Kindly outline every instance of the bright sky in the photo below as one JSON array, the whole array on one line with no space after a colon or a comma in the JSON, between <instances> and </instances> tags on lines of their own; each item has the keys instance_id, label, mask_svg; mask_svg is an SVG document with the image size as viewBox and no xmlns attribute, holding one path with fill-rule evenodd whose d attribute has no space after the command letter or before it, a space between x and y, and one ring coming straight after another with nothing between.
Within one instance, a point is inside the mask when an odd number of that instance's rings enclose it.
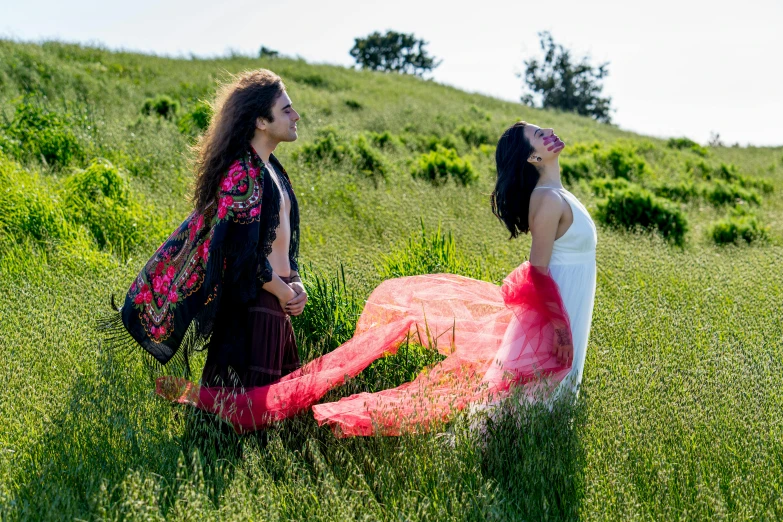
<instances>
[{"instance_id":1,"label":"bright sky","mask_svg":"<svg viewBox=\"0 0 783 522\"><path fill-rule=\"evenodd\" d=\"M594 63L610 61L604 92L613 98L613 121L623 128L654 136L687 136L704 144L715 131L726 144L783 145L783 69L780 65L783 48L783 0L659 0L642 2L630 0L485 1L369 0L265 0L222 2L199 0L136 0L128 3L103 0L37 1L0 0L0 35L21 40L61 39L65 41L99 43L109 47L177 56L225 54L229 49L256 54L261 45L310 61L346 65L354 63L348 52L355 37L389 29L411 33L430 42L428 51L444 61L432 76L436 81L514 101L522 92L520 73L525 58L539 54L537 32L549 29L556 40L578 55L590 54Z\"/></svg>"}]
</instances>

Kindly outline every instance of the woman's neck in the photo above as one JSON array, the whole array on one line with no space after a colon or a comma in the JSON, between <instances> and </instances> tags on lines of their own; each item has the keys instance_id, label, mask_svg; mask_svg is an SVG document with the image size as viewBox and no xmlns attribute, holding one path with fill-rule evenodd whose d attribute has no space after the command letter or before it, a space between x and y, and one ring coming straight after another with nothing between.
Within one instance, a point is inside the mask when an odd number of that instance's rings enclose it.
<instances>
[{"instance_id":1,"label":"woman's neck","mask_svg":"<svg viewBox=\"0 0 783 522\"><path fill-rule=\"evenodd\" d=\"M562 186L559 163L558 158L554 158L552 161L538 166L539 177L538 186Z\"/></svg>"}]
</instances>

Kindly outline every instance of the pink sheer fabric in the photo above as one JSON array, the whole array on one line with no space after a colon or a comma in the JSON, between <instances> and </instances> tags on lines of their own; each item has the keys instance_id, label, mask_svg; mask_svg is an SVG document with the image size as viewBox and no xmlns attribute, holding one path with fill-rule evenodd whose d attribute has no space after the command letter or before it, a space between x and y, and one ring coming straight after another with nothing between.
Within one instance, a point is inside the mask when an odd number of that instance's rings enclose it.
<instances>
[{"instance_id":1,"label":"pink sheer fabric","mask_svg":"<svg viewBox=\"0 0 783 522\"><path fill-rule=\"evenodd\" d=\"M156 392L165 398L218 414L239 432L253 431L312 407L316 421L331 426L337 436L395 435L429 429L433 423L445 421L469 404L504 394L514 384L529 383L544 375L554 382L561 381L571 368L558 362L553 353L556 328L569 328L568 318L556 284L550 276L525 263L508 275L502 287L456 275L444 274L405 277L385 281L371 294L358 322L354 337L341 346L270 385L238 392L228 388L204 388L180 378L162 377L157 380ZM355 376L377 359L396 350L408 336L446 356L443 361L423 371L411 382L390 390L357 394L332 403L313 405L330 389ZM520 327L513 336L505 335L515 315Z\"/></svg>"}]
</instances>

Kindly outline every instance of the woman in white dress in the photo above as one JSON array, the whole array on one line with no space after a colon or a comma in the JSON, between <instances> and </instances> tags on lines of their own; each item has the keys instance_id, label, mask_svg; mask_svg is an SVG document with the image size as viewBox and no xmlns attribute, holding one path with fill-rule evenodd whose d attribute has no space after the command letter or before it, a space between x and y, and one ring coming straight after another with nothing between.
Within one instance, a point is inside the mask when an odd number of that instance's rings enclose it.
<instances>
[{"instance_id":1,"label":"woman in white dress","mask_svg":"<svg viewBox=\"0 0 783 522\"><path fill-rule=\"evenodd\" d=\"M529 257L530 263L544 273L548 271L558 286L570 323L571 342L567 342L568 330L556 332L566 341L555 345L556 354L561 361L572 361L571 370L560 384L560 389L568 388L577 393L582 377L594 303L596 276L595 250L597 238L595 226L588 212L579 200L562 186L558 157L566 145L550 128L543 128L524 122L518 122L505 131L498 143L496 153L498 179L491 199L493 212L506 225L513 239L522 233L531 233L532 243ZM514 318L506 331L497 359L500 364L513 358L515 353L521 349L514 340L524 337L520 322Z\"/></svg>"}]
</instances>

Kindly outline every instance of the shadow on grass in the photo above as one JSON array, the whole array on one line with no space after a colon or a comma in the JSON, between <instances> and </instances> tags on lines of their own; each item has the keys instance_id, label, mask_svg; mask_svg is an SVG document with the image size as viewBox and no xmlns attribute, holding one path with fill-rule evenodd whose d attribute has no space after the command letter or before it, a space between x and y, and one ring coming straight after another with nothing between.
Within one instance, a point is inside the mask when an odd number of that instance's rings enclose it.
<instances>
[{"instance_id":1,"label":"shadow on grass","mask_svg":"<svg viewBox=\"0 0 783 522\"><path fill-rule=\"evenodd\" d=\"M5 509L8 519L33 520L91 518L95 512L107 507L114 511L125 499L123 481L136 471L154 483L155 498L147 499L164 514L175 501L177 488L190 471L203 470L203 480L212 502L216 504L222 492L230 483L241 453L240 437L224 429L221 424L191 410L182 409L174 417L166 412L171 406L153 396L153 385L141 365L107 356L100 357L97 372L80 376L73 385L61 411L48 425L48 429L18 463L15 479L15 494Z\"/></svg>"},{"instance_id":2,"label":"shadow on grass","mask_svg":"<svg viewBox=\"0 0 783 522\"><path fill-rule=\"evenodd\" d=\"M486 420L485 433L477 443L482 449L482 471L487 478L496 482L499 498L491 511L496 518L507 520L578 520L584 489L585 452L579 438L586 421L585 394L577 402L571 397L564 397L554 402L551 409L543 402L529 404L509 401L500 408L498 414Z\"/></svg>"}]
</instances>

